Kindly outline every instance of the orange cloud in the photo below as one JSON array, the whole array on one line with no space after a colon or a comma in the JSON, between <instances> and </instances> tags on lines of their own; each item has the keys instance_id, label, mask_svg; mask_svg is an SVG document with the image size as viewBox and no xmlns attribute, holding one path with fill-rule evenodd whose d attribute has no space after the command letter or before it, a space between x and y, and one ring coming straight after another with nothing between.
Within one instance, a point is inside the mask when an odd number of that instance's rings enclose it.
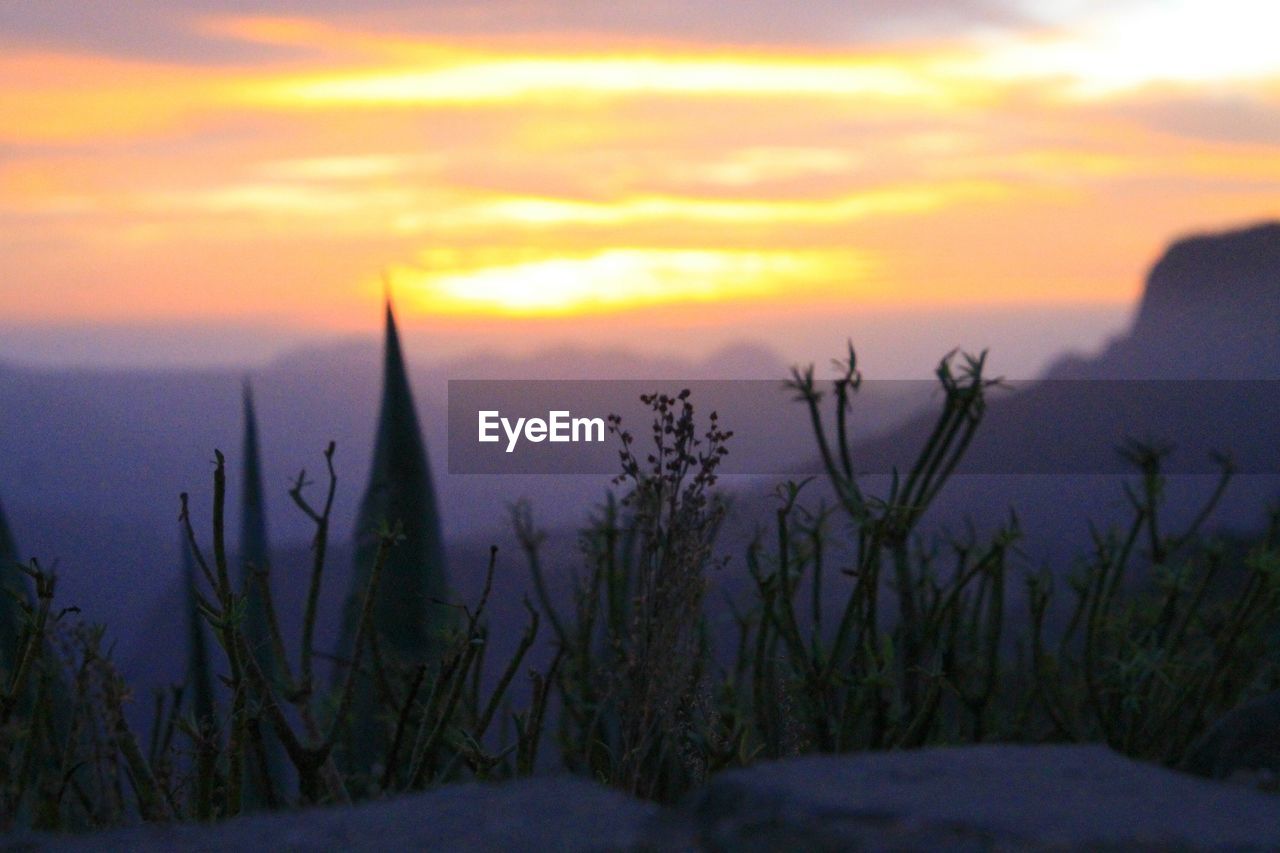
<instances>
[{"instance_id":1,"label":"orange cloud","mask_svg":"<svg viewBox=\"0 0 1280 853\"><path fill-rule=\"evenodd\" d=\"M181 66L169 66L94 56L19 51L0 56L0 114L16 119L0 123L0 140L16 143L59 144L88 140L117 141L166 130L201 112L228 105L233 89L217 74Z\"/></svg>"},{"instance_id":2,"label":"orange cloud","mask_svg":"<svg viewBox=\"0 0 1280 853\"><path fill-rule=\"evenodd\" d=\"M1274 213L1280 144L1186 137L1145 122L1134 105L1158 94L1141 74L1116 82L1116 52L1090 66L1087 33L1019 36L1013 42L912 44L872 51L766 49L595 39L581 33L528 37L429 38L357 29L313 19L217 18L192 23L207 36L286 48L267 60L201 66L16 49L0 57L0 116L9 158L0 169L0 245L21 295L0 294L0 309L15 317L60 316L70 311L289 315L305 309L314 322L346 323L353 306L375 298L378 272L389 268L418 309L462 320L596 315L711 302L734 308L795 302L816 313L865 305L1130 300L1143 261L1173 232ZM1264 75L1247 83L1260 111L1278 107L1269 64L1217 58L1222 68ZM1232 79L1176 81L1180 96L1243 85ZM1035 63L1025 48L1047 37L1058 45L1053 63Z\"/></svg>"}]
</instances>

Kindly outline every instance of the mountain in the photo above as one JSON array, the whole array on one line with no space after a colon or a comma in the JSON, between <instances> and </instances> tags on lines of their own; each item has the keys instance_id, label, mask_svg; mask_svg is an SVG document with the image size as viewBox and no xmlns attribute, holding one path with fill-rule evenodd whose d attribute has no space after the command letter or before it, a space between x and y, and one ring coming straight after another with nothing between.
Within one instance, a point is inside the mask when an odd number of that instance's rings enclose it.
<instances>
[{"instance_id":1,"label":"mountain","mask_svg":"<svg viewBox=\"0 0 1280 853\"><path fill-rule=\"evenodd\" d=\"M1173 243L1151 268L1132 327L1094 358L1070 357L1059 362L1046 373L1049 378L1072 379L1273 379L1280 378L1280 223L1265 223L1242 229L1213 234L1191 236Z\"/></svg>"},{"instance_id":2,"label":"mountain","mask_svg":"<svg viewBox=\"0 0 1280 853\"><path fill-rule=\"evenodd\" d=\"M1062 574L1089 545L1089 522L1105 527L1129 516L1122 483L1135 470L1119 456L1118 447L1129 438L1167 445L1167 531L1188 521L1213 488L1217 470L1211 453L1228 453L1240 471L1211 522L1219 528L1259 529L1267 507L1280 492L1280 223L1215 234L1190 237L1173 243L1152 268L1132 327L1093 357L1074 355L1057 362L1042 380L992 390L985 419L959 468L929 517L935 530L975 520L980 528L997 524L1016 508L1025 531L1024 551L1028 565L1048 564ZM866 472L880 473L907 466L933 426L932 415L922 415L855 447L854 457Z\"/></svg>"}]
</instances>

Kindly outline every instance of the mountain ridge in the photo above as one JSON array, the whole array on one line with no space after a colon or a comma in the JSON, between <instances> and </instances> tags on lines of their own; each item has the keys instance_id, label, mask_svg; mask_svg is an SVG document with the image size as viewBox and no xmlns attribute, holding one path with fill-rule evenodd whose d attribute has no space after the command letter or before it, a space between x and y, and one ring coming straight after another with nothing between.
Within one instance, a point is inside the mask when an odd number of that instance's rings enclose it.
<instances>
[{"instance_id":1,"label":"mountain ridge","mask_svg":"<svg viewBox=\"0 0 1280 853\"><path fill-rule=\"evenodd\" d=\"M1070 355L1061 359L1046 372L1046 379L1255 379L1280 378L1280 244L1280 222L1267 221L1238 228L1186 236L1172 242L1150 268L1133 322L1125 333L1114 338L1097 356Z\"/></svg>"}]
</instances>

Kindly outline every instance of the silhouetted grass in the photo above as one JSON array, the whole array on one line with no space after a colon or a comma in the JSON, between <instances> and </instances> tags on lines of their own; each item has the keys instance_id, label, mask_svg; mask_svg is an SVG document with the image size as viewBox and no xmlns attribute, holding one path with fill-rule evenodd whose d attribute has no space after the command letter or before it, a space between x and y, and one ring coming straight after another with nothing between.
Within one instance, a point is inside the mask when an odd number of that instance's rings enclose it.
<instances>
[{"instance_id":1,"label":"silhouetted grass","mask_svg":"<svg viewBox=\"0 0 1280 853\"><path fill-rule=\"evenodd\" d=\"M1247 699L1280 686L1280 663L1272 648L1280 632L1280 521L1247 546L1222 547L1204 529L1232 474L1229 464L1190 527L1173 533L1162 525L1162 449L1132 443L1125 448L1137 475L1128 492L1133 519L1120 530L1095 532L1093 548L1069 578L1015 577L1009 561L1020 535L1016 516L986 538L932 539L919 526L981 425L989 386L982 358L947 357L936 372L944 396L933 433L884 495L867 495L857 477L847 422L861 382L851 349L828 392L809 369L794 372L790 384L812 424L832 500L814 499L815 483L784 483L770 525L747 542L719 543L726 504L716 489L719 464L733 443L713 412L701 422L687 392L646 396L654 421L643 439L610 420L621 447L617 490L582 530L582 560L568 601L551 596L539 530L526 505L513 508L513 520L537 599L517 647L486 694L482 672L491 637L486 614L499 559L492 550L482 593L471 606L437 599L439 633L418 657L379 649L379 590L404 536L400 524L381 524L349 622L353 633L328 686L317 676L316 619L337 480L332 444L325 452L327 483L319 507L309 502L302 474L290 494L316 528L303 625L295 644L282 635L266 565L233 583L225 537L226 462L216 454L211 531L202 538L182 502L194 610L217 643L208 668L221 675L210 699L194 664L191 685L157 695L148 739L138 740L123 712L130 693L113 666L103 628L84 626L54 605L55 580L36 563L5 565L31 582L13 595L12 643L0 655L0 807L4 824L79 830L127 821L218 820L250 807L285 808L310 803L343 803L467 779L496 780L532 774L549 735L565 767L648 799L673 800L720 769L788 755L992 741L1100 741L1138 757L1176 765L1213 719ZM733 647L716 649L709 626L708 580L721 552L743 556L751 594L733 604ZM513 712L508 697L544 624L553 636L552 656L531 671L528 705ZM271 654L254 654L254 636L265 621ZM265 757L273 739L288 757L285 772ZM353 753L357 728L377 747ZM1026 602L1013 609L1015 583L1026 583ZM1223 578L1234 578L1233 595L1218 592Z\"/></svg>"}]
</instances>

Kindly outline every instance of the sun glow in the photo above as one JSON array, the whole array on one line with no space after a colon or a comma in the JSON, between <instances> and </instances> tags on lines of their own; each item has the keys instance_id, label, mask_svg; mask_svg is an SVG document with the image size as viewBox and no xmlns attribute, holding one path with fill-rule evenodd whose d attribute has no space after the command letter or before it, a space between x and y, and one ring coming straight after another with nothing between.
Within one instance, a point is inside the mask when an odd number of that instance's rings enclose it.
<instances>
[{"instance_id":1,"label":"sun glow","mask_svg":"<svg viewBox=\"0 0 1280 853\"><path fill-rule=\"evenodd\" d=\"M610 98L658 95L680 97L788 97L855 98L943 105L979 96L981 87L953 85L922 68L903 63L851 58L825 61L795 57L710 56L706 57L640 55L626 56L507 57L478 54L451 57L437 67L364 71L299 77L255 87L245 92L248 98L287 107L346 106L417 106L495 103L537 99Z\"/></svg>"},{"instance_id":2,"label":"sun glow","mask_svg":"<svg viewBox=\"0 0 1280 853\"><path fill-rule=\"evenodd\" d=\"M1267 47L1277 13L1249 0L1128 0L1082 14L1069 2L1034 26L1010 26L916 40L742 42L675 30L656 35L510 27L477 8L457 31L354 12L298 18L176 16L195 49L153 51L131 45L99 53L14 37L0 55L0 117L0 211L0 253L13 286L0 286L0 315L49 320L75 311L122 317L200 316L214 310L282 317L304 310L344 328L375 296L366 285L388 268L419 314L470 320L607 314L689 304L724 306L725 322L789 302L816 316L865 304L1120 303L1132 299L1143 264L1174 234L1277 215L1275 184L1280 178L1280 55Z\"/></svg>"},{"instance_id":3,"label":"sun glow","mask_svg":"<svg viewBox=\"0 0 1280 853\"><path fill-rule=\"evenodd\" d=\"M866 258L851 252L779 252L698 250L613 249L586 256L549 258L483 266L475 269L434 272L408 267L395 268L390 277L396 293L416 307L436 313L473 314L494 313L519 316L549 316L596 312L674 303L693 303L778 296L816 281L847 280L865 274L870 265Z\"/></svg>"},{"instance_id":4,"label":"sun glow","mask_svg":"<svg viewBox=\"0 0 1280 853\"><path fill-rule=\"evenodd\" d=\"M552 198L506 198L480 202L460 211L454 222L511 223L533 226L545 226L566 224L619 225L653 222L688 222L736 224L799 223L817 224L847 222L874 215L921 213L958 201L996 200L1008 196L1011 190L997 183L957 182L949 184L888 188L832 198L804 199L726 199L652 196L617 199L604 203Z\"/></svg>"}]
</instances>

